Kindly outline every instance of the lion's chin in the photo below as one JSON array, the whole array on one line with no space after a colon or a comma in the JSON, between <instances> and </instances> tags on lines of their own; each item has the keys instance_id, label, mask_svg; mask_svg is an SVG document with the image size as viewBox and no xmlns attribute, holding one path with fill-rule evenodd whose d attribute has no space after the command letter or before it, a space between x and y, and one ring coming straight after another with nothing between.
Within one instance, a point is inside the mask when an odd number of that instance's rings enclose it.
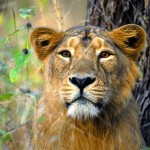
<instances>
[{"instance_id":1,"label":"lion's chin","mask_svg":"<svg viewBox=\"0 0 150 150\"><path fill-rule=\"evenodd\" d=\"M74 119L81 120L83 120L92 119L98 117L99 112L100 114L100 109L90 102L87 101L87 102L76 101L72 103L68 108L67 114L69 118L70 117Z\"/></svg>"}]
</instances>

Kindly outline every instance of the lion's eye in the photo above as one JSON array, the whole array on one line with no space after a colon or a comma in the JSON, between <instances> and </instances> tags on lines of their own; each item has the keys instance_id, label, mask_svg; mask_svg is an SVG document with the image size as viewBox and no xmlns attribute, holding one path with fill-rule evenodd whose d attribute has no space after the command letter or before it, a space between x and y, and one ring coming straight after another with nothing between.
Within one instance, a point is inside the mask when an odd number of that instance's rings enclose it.
<instances>
[{"instance_id":1,"label":"lion's eye","mask_svg":"<svg viewBox=\"0 0 150 150\"><path fill-rule=\"evenodd\" d=\"M108 58L111 54L108 52L102 52L99 54L99 58Z\"/></svg>"},{"instance_id":2,"label":"lion's eye","mask_svg":"<svg viewBox=\"0 0 150 150\"><path fill-rule=\"evenodd\" d=\"M71 57L71 53L69 51L65 50L59 53L59 54L63 56L63 57L70 58Z\"/></svg>"}]
</instances>

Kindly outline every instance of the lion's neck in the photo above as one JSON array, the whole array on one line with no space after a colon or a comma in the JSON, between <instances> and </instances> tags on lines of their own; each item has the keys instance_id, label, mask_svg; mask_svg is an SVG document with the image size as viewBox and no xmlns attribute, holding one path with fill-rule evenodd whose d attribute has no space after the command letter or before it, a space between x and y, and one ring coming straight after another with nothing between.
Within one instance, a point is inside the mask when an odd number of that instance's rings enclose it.
<instances>
[{"instance_id":1,"label":"lion's neck","mask_svg":"<svg viewBox=\"0 0 150 150\"><path fill-rule=\"evenodd\" d=\"M134 150L139 150L140 144L141 144L139 132L136 125L135 120L133 120L132 116L129 118L125 118L125 117L117 121L111 122L101 119L82 121L69 119L62 114L59 114L59 110L57 112L53 111L54 112L47 112L47 117L45 118L46 120L42 123L41 130L38 126L36 130L40 130L39 134L40 134L33 140L39 142L35 145L38 145L37 150L45 149L48 150L57 150L55 149L62 150L109 150L131 150L136 149ZM134 134L139 134L139 139L134 139L133 135L136 135ZM41 135L40 133L44 134L45 140L40 140ZM63 111L61 110L60 110L61 113Z\"/></svg>"},{"instance_id":2,"label":"lion's neck","mask_svg":"<svg viewBox=\"0 0 150 150\"><path fill-rule=\"evenodd\" d=\"M84 121L74 120L67 117L66 116L62 109L58 107L58 102L57 105L53 106L51 105L52 110L51 110L47 107L45 115L46 115L44 122L41 123L40 126L35 125L34 129L37 129L38 133L34 140L37 146L36 150L42 150L40 149L51 150L57 150L55 149L62 150L109 150L139 150L140 144L141 144L140 137L135 117L135 113L134 115L129 117L127 114L122 117L118 117L117 121L109 120L110 118L106 118L102 119L101 117L94 120L90 120ZM139 135L139 139L133 139L135 134ZM41 140L41 136L45 137ZM134 112L133 108L132 109Z\"/></svg>"},{"instance_id":3,"label":"lion's neck","mask_svg":"<svg viewBox=\"0 0 150 150\"><path fill-rule=\"evenodd\" d=\"M99 120L99 122L90 121L84 122L74 121L67 119L64 118L63 120L61 119L56 120L52 123L54 128L49 132L49 136L52 137L55 135L58 135L55 137L59 138L54 142L54 145L52 144L50 149L54 150L55 149L59 148L62 150L113 150L134 150L132 149L139 150L135 148L139 146L140 142L140 138L139 136L139 141L135 140L134 142L132 138L133 133L131 133L131 130L137 134L137 132L134 128L136 127L132 127L126 123L114 124L114 126L109 124L102 125L99 123L103 120Z\"/></svg>"}]
</instances>

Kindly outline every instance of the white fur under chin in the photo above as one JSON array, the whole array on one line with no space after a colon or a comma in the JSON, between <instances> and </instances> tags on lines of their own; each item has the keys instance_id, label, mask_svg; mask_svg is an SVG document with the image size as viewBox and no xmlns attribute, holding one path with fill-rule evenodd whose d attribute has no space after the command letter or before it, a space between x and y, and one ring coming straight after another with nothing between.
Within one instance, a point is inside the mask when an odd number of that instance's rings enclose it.
<instances>
[{"instance_id":1,"label":"white fur under chin","mask_svg":"<svg viewBox=\"0 0 150 150\"><path fill-rule=\"evenodd\" d=\"M99 109L91 103L89 102L82 104L79 103L79 102L75 102L69 106L67 113L68 116L75 119L80 119L85 120L90 118L94 118L98 116L99 112Z\"/></svg>"}]
</instances>

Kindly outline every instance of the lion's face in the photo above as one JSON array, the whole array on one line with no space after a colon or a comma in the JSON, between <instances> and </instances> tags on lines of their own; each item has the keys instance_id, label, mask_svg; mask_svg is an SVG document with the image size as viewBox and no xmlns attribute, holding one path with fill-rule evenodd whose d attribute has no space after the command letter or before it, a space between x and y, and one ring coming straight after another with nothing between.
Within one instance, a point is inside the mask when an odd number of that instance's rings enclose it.
<instances>
[{"instance_id":1,"label":"lion's face","mask_svg":"<svg viewBox=\"0 0 150 150\"><path fill-rule=\"evenodd\" d=\"M53 58L53 68L55 68L53 71L53 78L52 87L57 88L57 92L59 96L59 100L63 101L66 106L68 110L67 112L68 116L75 118L84 118L95 117L101 112L103 108L110 100L114 89L115 89L114 84L119 85L121 84L117 82L119 77L121 79L126 73L122 74L121 70L125 63L129 63L127 59L120 53L116 47L111 46L111 43L106 42L102 37L98 37L96 36L90 39L83 40L84 36L80 34L80 37L76 36L69 38L64 42L56 49L54 54L49 58L48 65ZM50 70L49 67L47 72L51 72L51 68ZM124 58L125 62L120 61ZM126 70L126 68L123 69ZM57 87L54 86L57 85Z\"/></svg>"},{"instance_id":2,"label":"lion's face","mask_svg":"<svg viewBox=\"0 0 150 150\"><path fill-rule=\"evenodd\" d=\"M47 92L56 97L56 103L61 103L64 108L67 112L67 116L77 119L85 119L98 117L102 113L108 112L110 113L116 109L116 113L117 112L128 104L129 98L128 98L134 85L135 81L137 77L137 69L135 65L135 61L138 55L140 50L144 47L145 41L145 34L143 30L138 26L134 25L128 25L112 31L113 32L108 32L96 27L89 26L85 27L81 27L73 28L63 33L58 33L50 29L46 28L39 28L34 30L31 36L31 42L34 47L37 54L44 64L44 74L46 82L46 88ZM130 34L132 30L133 34Z\"/></svg>"}]
</instances>

